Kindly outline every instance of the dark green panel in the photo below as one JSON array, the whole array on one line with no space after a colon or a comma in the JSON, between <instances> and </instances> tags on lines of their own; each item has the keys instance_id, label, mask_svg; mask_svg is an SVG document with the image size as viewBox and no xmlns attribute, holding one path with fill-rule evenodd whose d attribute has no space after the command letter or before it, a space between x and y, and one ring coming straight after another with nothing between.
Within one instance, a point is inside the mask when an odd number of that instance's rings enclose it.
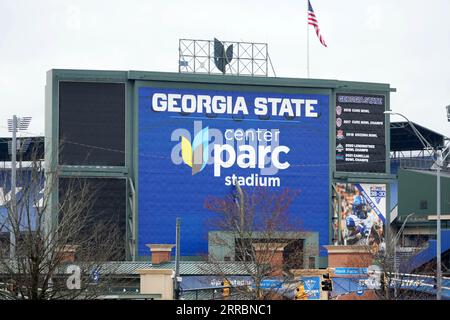
<instances>
[{"instance_id":1,"label":"dark green panel","mask_svg":"<svg viewBox=\"0 0 450 320\"><path fill-rule=\"evenodd\" d=\"M412 170L399 169L398 174L398 210L399 216L404 218L409 214L415 212L417 217L425 217L429 215L436 215L437 193L437 180L435 172L431 171L428 173ZM441 175L441 214L450 214L450 176L445 176Z\"/></svg>"}]
</instances>

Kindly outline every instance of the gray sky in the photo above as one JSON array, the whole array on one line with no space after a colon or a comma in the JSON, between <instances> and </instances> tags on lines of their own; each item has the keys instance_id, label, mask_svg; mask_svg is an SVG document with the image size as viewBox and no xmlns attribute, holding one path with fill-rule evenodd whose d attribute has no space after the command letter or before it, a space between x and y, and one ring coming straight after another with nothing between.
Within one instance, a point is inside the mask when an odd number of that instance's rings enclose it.
<instances>
[{"instance_id":1,"label":"gray sky","mask_svg":"<svg viewBox=\"0 0 450 320\"><path fill-rule=\"evenodd\" d=\"M233 41L266 42L278 77L306 78L306 0L252 0L242 1L190 0L131 0L127 1L81 0L76 1L48 0L0 0L0 136L7 136L6 119L13 114L33 117L30 133L44 134L44 96L45 74L50 68L159 71L178 72L178 38L229 40ZM450 124L446 120L445 106L450 103L450 1L446 0L419 1L415 0L311 0L328 48L322 47L311 28L310 32L311 78L319 78L389 83L398 90L391 95L391 109L403 113L413 121L450 136ZM402 120L395 116L392 120Z\"/></svg>"}]
</instances>

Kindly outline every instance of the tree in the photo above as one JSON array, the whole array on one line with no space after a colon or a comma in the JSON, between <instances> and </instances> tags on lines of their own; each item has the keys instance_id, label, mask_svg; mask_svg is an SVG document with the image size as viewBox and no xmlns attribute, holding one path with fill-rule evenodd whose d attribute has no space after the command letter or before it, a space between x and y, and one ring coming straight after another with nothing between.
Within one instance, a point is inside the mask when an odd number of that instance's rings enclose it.
<instances>
[{"instance_id":1,"label":"tree","mask_svg":"<svg viewBox=\"0 0 450 320\"><path fill-rule=\"evenodd\" d=\"M11 294L20 299L67 299L80 298L87 299L96 297L105 291L114 273L108 261L116 259L120 256L124 243L114 219L107 219L104 214L100 220L98 212L93 212L97 191L85 178L67 179L61 178L61 172L44 171L42 158L37 152L33 152L32 161L24 165L20 160L17 172L18 190L15 202L10 193L3 192L1 201L4 205L0 219L0 232L3 237L0 246L0 280ZM7 175L3 175L4 185L3 190L8 190L7 185L9 180ZM56 195L60 196L57 204L51 200ZM101 275L102 280L97 279Z\"/></svg>"},{"instance_id":2,"label":"tree","mask_svg":"<svg viewBox=\"0 0 450 320\"><path fill-rule=\"evenodd\" d=\"M410 272L411 266L411 257L415 255L420 249L415 247L408 256L403 256L398 253L394 255L394 241L390 241L390 245L385 246L371 245L359 246L362 250L360 256L359 266L367 267L368 271L368 277L361 276L353 278L355 282L359 282L360 289L372 291L373 295L369 296L371 299L390 300L408 300L427 299L431 297L429 290L430 280L424 273Z\"/></svg>"},{"instance_id":3,"label":"tree","mask_svg":"<svg viewBox=\"0 0 450 320\"><path fill-rule=\"evenodd\" d=\"M261 187L248 190L236 185L235 191L223 197L208 197L205 201L205 207L218 214L207 223L214 229L209 234L209 243L210 247L207 266L209 271L221 276L232 284L232 279L228 279L230 263L225 260L234 261L240 267L243 273L251 277L253 286L233 287L230 296L234 293L244 298L253 299L276 299L285 298L284 293L288 291L293 294L295 287L290 270L303 267L310 256L318 256L317 250L303 243L305 233L301 232L301 223L290 215L289 208L293 200L298 196L299 192L287 189L277 192L270 189Z\"/></svg>"},{"instance_id":4,"label":"tree","mask_svg":"<svg viewBox=\"0 0 450 320\"><path fill-rule=\"evenodd\" d=\"M381 249L376 247L372 248L372 252L374 260L374 265L378 266L380 274L380 287L375 290L375 294L379 299L388 300L417 300L428 299L431 297L428 289L430 280L425 277L429 271L434 272L429 269L418 272L412 272L411 258L415 256L422 248L418 247L414 248L405 258L399 253L394 254L394 250L398 250L400 248L394 248L394 242L391 242L391 245Z\"/></svg>"}]
</instances>

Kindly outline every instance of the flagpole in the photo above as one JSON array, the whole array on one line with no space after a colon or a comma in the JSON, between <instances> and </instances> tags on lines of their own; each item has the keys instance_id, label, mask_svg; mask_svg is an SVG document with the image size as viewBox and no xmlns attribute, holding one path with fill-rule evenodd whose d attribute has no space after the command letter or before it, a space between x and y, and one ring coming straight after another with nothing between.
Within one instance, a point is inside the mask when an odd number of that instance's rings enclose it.
<instances>
[{"instance_id":1,"label":"flagpole","mask_svg":"<svg viewBox=\"0 0 450 320\"><path fill-rule=\"evenodd\" d=\"M307 20L306 18L307 24L307 78L310 78L310 74L309 57L309 25L308 16L308 12L309 6L307 9Z\"/></svg>"}]
</instances>

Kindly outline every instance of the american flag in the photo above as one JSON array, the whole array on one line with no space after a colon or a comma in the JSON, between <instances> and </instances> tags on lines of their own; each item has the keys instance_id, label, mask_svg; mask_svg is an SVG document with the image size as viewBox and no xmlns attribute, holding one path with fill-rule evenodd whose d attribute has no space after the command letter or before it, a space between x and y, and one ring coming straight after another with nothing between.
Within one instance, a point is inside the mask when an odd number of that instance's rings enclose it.
<instances>
[{"instance_id":1,"label":"american flag","mask_svg":"<svg viewBox=\"0 0 450 320\"><path fill-rule=\"evenodd\" d=\"M320 30L316 16L309 0L308 1L308 24L313 26L320 41L323 46L327 47L327 46L321 34L320 35Z\"/></svg>"}]
</instances>

